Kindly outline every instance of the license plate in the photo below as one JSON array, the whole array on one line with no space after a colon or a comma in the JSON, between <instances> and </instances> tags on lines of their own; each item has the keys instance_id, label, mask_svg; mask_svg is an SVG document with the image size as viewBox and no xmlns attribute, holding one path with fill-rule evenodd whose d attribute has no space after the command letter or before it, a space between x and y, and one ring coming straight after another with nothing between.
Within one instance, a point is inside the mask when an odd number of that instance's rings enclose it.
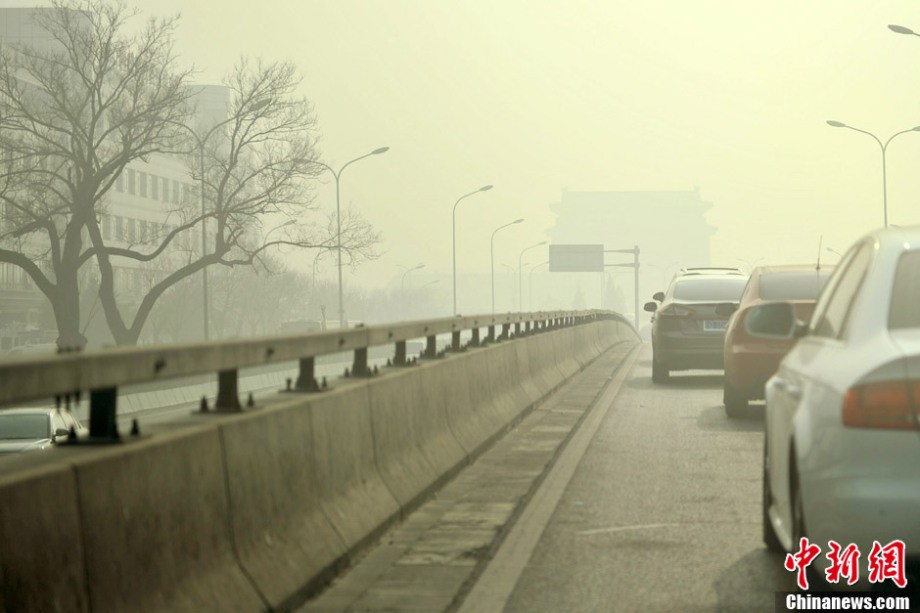
<instances>
[{"instance_id":1,"label":"license plate","mask_svg":"<svg viewBox=\"0 0 920 613\"><path fill-rule=\"evenodd\" d=\"M703 320L703 330L709 332L709 331L716 332L722 332L726 330L727 320Z\"/></svg>"}]
</instances>

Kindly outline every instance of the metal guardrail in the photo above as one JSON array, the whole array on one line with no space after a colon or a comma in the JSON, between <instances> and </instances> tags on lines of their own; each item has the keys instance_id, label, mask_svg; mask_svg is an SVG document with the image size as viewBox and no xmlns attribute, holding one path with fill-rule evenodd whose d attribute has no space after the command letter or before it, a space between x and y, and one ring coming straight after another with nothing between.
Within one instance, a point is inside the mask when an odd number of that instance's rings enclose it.
<instances>
[{"instance_id":1,"label":"metal guardrail","mask_svg":"<svg viewBox=\"0 0 920 613\"><path fill-rule=\"evenodd\" d=\"M560 311L451 317L301 334L181 344L123 348L119 347L44 356L28 356L0 362L0 407L44 398L70 399L88 391L90 398L90 442L119 440L116 422L117 391L119 386L218 372L218 393L214 409L218 412L236 412L242 410L238 394L239 369L285 361L299 361L299 372L293 391L314 392L322 390L314 375L315 357L353 350L352 376L371 376L368 366L368 347L395 344L394 365L400 366L412 363L406 354L407 340L426 338L424 358L437 357L436 336L451 333L451 351L461 351L460 333L471 330L473 346L516 335L533 333L618 316L608 311ZM482 329L488 330L485 339L480 334ZM202 411L208 411L207 404L203 402Z\"/></svg>"}]
</instances>

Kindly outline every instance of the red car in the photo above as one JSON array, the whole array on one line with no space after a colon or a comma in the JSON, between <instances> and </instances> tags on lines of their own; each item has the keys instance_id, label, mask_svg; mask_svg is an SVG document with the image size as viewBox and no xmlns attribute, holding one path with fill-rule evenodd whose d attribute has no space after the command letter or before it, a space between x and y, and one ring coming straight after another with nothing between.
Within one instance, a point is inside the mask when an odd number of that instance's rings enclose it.
<instances>
[{"instance_id":1,"label":"red car","mask_svg":"<svg viewBox=\"0 0 920 613\"><path fill-rule=\"evenodd\" d=\"M764 399L764 387L767 380L776 372L781 360L798 339L775 339L751 336L747 331L751 309L759 304L778 301L794 303L797 319L804 321L809 320L819 293L833 270L833 266L822 266L818 268L813 264L803 265L766 266L754 268L742 295L739 305L721 305L722 310L734 310L728 323L724 343L724 375L723 401L728 417L736 417L747 408L750 399Z\"/></svg>"}]
</instances>

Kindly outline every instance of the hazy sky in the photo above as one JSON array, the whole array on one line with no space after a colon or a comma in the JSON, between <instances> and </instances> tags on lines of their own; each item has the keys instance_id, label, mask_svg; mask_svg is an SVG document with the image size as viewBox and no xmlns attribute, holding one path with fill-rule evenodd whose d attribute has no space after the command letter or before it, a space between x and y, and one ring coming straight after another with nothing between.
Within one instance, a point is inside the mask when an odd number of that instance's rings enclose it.
<instances>
[{"instance_id":1,"label":"hazy sky","mask_svg":"<svg viewBox=\"0 0 920 613\"><path fill-rule=\"evenodd\" d=\"M776 0L756 3L733 0L600 1L442 0L162 0L138 4L160 15L182 13L178 42L181 58L199 67L202 81L217 82L240 54L295 61L304 75L303 93L315 103L324 159L334 167L384 144L392 150L349 167L342 179L342 204L360 208L384 234L386 254L349 281L382 284L401 274L397 265L427 264L424 273L450 273L451 206L460 195L491 182L494 190L465 200L458 210L458 267L488 272L490 230L521 216L528 221L505 234L496 261L514 264L522 247L543 239L555 216L548 210L562 190L700 190L701 198L714 203L707 220L719 229L712 242L713 263L737 264L736 259L782 263L815 259L819 238L841 252L858 236L883 223L880 146L866 135L825 125L825 119L838 119L883 137L920 124L920 38L895 34L885 27L893 22L920 30L920 4L915 0ZM920 223L920 133L898 136L888 152L889 220L895 224ZM320 189L318 203L334 208L334 190L330 182Z\"/></svg>"}]
</instances>

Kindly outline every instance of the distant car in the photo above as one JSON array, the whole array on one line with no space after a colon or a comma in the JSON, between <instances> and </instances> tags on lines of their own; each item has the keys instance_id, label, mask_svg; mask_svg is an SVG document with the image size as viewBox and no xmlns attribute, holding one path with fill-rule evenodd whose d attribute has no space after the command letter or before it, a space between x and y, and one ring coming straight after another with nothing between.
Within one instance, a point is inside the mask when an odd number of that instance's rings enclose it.
<instances>
[{"instance_id":1,"label":"distant car","mask_svg":"<svg viewBox=\"0 0 920 613\"><path fill-rule=\"evenodd\" d=\"M751 332L769 338L800 337L766 385L765 434L763 473L763 537L768 548L797 553L803 536L824 549L831 539L844 547L855 544L866 561L875 540L883 547L897 540L904 542L908 567L920 561L920 376L920 226L882 230L865 236L844 254L820 295L808 325L795 320L795 304L775 303L755 307L758 324L749 326Z\"/></svg>"},{"instance_id":2,"label":"distant car","mask_svg":"<svg viewBox=\"0 0 920 613\"><path fill-rule=\"evenodd\" d=\"M653 349L652 380L657 383L668 381L671 370L704 369L723 369L723 341L729 313L717 313L717 305L738 302L747 281L747 276L735 271L680 274L674 277L666 293L658 292L653 297L656 302L647 302L643 309L653 313L651 337Z\"/></svg>"},{"instance_id":3,"label":"distant car","mask_svg":"<svg viewBox=\"0 0 920 613\"><path fill-rule=\"evenodd\" d=\"M708 274L723 275L730 275L735 274L747 277L747 274L742 269L735 267L689 267L687 268L681 268L675 275L675 277L679 276L694 275L704 275Z\"/></svg>"},{"instance_id":4,"label":"distant car","mask_svg":"<svg viewBox=\"0 0 920 613\"><path fill-rule=\"evenodd\" d=\"M66 440L72 427L78 436L86 431L79 419L71 412L49 408L17 408L13 409L0 409L0 455L42 450L56 443Z\"/></svg>"},{"instance_id":5,"label":"distant car","mask_svg":"<svg viewBox=\"0 0 920 613\"><path fill-rule=\"evenodd\" d=\"M734 311L729 321L724 341L724 364L723 401L727 415L733 417L744 411L750 399L763 399L765 383L776 371L781 359L795 343L795 339L771 339L754 336L747 332L746 325L751 319L752 309L757 305L775 301L788 301L795 305L796 317L801 320L809 320L816 300L834 266L802 265L768 266L754 268L737 309L722 307L716 310Z\"/></svg>"}]
</instances>

